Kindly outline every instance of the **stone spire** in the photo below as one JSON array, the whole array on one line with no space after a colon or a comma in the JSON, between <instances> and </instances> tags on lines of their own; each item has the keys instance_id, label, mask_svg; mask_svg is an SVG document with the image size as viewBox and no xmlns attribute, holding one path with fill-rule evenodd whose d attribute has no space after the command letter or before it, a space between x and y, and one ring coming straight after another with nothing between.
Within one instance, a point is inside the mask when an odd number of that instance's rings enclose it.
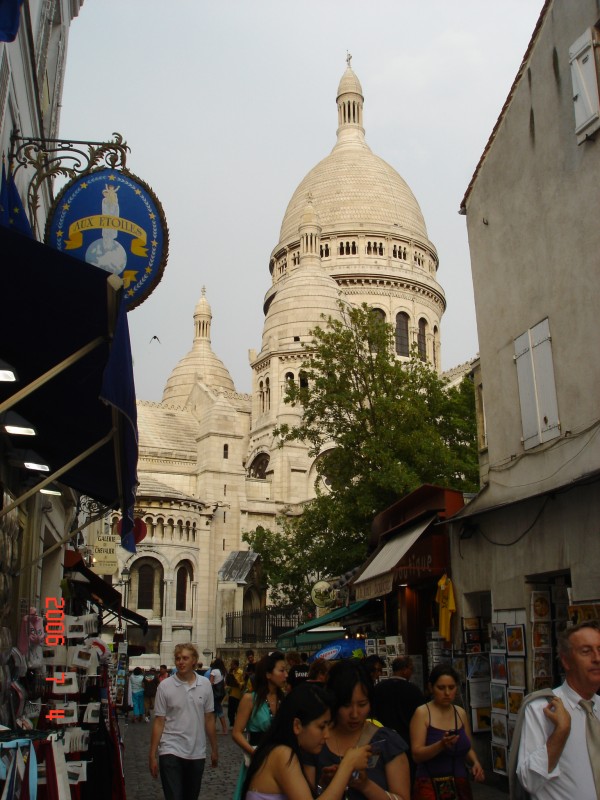
<instances>
[{"instance_id":1,"label":"stone spire","mask_svg":"<svg viewBox=\"0 0 600 800\"><path fill-rule=\"evenodd\" d=\"M300 240L300 255L299 268L305 268L311 266L321 267L320 246L321 227L316 213L312 203L312 196L309 192L307 199L307 203L302 215L299 228Z\"/></svg>"},{"instance_id":2,"label":"stone spire","mask_svg":"<svg viewBox=\"0 0 600 800\"><path fill-rule=\"evenodd\" d=\"M347 141L364 141L363 112L364 99L360 82L350 65L352 56L348 53L346 60L347 67L340 81L337 92L338 126L337 132L338 144Z\"/></svg>"}]
</instances>

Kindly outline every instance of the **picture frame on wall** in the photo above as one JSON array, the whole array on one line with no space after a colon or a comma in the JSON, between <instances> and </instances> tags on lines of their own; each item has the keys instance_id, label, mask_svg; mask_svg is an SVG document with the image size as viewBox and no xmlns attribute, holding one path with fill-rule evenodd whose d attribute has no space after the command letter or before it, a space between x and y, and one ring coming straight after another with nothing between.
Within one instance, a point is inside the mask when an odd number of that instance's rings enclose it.
<instances>
[{"instance_id":1,"label":"picture frame on wall","mask_svg":"<svg viewBox=\"0 0 600 800\"><path fill-rule=\"evenodd\" d=\"M499 744L491 744L492 760L492 767L494 772L504 775L508 775L507 766L508 761L507 756L507 747Z\"/></svg>"},{"instance_id":2,"label":"picture frame on wall","mask_svg":"<svg viewBox=\"0 0 600 800\"><path fill-rule=\"evenodd\" d=\"M507 688L505 684L496 683L492 682L490 685L490 692L492 712L502 713L507 714L508 709L507 704Z\"/></svg>"},{"instance_id":3,"label":"picture frame on wall","mask_svg":"<svg viewBox=\"0 0 600 800\"><path fill-rule=\"evenodd\" d=\"M472 708L471 712L472 722L472 729L473 733L477 733L490 732L491 728L491 717L492 715L490 706L485 706L487 707Z\"/></svg>"},{"instance_id":4,"label":"picture frame on wall","mask_svg":"<svg viewBox=\"0 0 600 800\"><path fill-rule=\"evenodd\" d=\"M506 644L505 623L492 623L490 634L491 653L506 653Z\"/></svg>"},{"instance_id":5,"label":"picture frame on wall","mask_svg":"<svg viewBox=\"0 0 600 800\"><path fill-rule=\"evenodd\" d=\"M500 683L507 683L508 678L507 673L506 657L504 654L494 653L490 653L490 675L492 681Z\"/></svg>"},{"instance_id":6,"label":"picture frame on wall","mask_svg":"<svg viewBox=\"0 0 600 800\"><path fill-rule=\"evenodd\" d=\"M472 708L485 707L489 707L491 703L490 688L489 679L484 678L484 679L473 680L469 681L469 701Z\"/></svg>"},{"instance_id":7,"label":"picture frame on wall","mask_svg":"<svg viewBox=\"0 0 600 800\"><path fill-rule=\"evenodd\" d=\"M531 593L531 621L546 621L550 620L551 616L550 593L546 591L535 591Z\"/></svg>"},{"instance_id":8,"label":"picture frame on wall","mask_svg":"<svg viewBox=\"0 0 600 800\"><path fill-rule=\"evenodd\" d=\"M532 626L532 641L534 649L549 649L551 646L551 622L534 622Z\"/></svg>"},{"instance_id":9,"label":"picture frame on wall","mask_svg":"<svg viewBox=\"0 0 600 800\"><path fill-rule=\"evenodd\" d=\"M524 689L519 689L509 686L507 690L507 697L508 711L509 715L517 716L523 702L525 691Z\"/></svg>"},{"instance_id":10,"label":"picture frame on wall","mask_svg":"<svg viewBox=\"0 0 600 800\"><path fill-rule=\"evenodd\" d=\"M466 617L462 619L462 624L463 630L472 630L480 628L480 621L479 617Z\"/></svg>"},{"instance_id":11,"label":"picture frame on wall","mask_svg":"<svg viewBox=\"0 0 600 800\"><path fill-rule=\"evenodd\" d=\"M552 678L553 673L552 664L552 652L549 650L536 650L533 661L533 674L534 678Z\"/></svg>"},{"instance_id":12,"label":"picture frame on wall","mask_svg":"<svg viewBox=\"0 0 600 800\"><path fill-rule=\"evenodd\" d=\"M506 642L508 655L515 656L525 656L526 652L525 639L525 626L521 624L506 625Z\"/></svg>"},{"instance_id":13,"label":"picture frame on wall","mask_svg":"<svg viewBox=\"0 0 600 800\"><path fill-rule=\"evenodd\" d=\"M492 741L499 744L508 745L507 718L505 714L492 713L491 718L491 725Z\"/></svg>"},{"instance_id":14,"label":"picture frame on wall","mask_svg":"<svg viewBox=\"0 0 600 800\"><path fill-rule=\"evenodd\" d=\"M507 658L507 664L508 682L509 686L513 688L526 689L526 675L525 660L521 658Z\"/></svg>"}]
</instances>

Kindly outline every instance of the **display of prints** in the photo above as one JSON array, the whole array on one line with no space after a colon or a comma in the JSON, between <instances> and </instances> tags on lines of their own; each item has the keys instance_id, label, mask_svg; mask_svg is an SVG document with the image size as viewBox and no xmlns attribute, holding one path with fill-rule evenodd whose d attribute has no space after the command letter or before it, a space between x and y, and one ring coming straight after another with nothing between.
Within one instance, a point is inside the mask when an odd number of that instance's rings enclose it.
<instances>
[{"instance_id":1,"label":"display of prints","mask_svg":"<svg viewBox=\"0 0 600 800\"><path fill-rule=\"evenodd\" d=\"M509 748L512 744L512 740L516 724L516 718L508 716L507 723L508 744Z\"/></svg>"},{"instance_id":2,"label":"display of prints","mask_svg":"<svg viewBox=\"0 0 600 800\"><path fill-rule=\"evenodd\" d=\"M532 640L534 649L549 649L551 645L551 623L547 622L534 622L532 628Z\"/></svg>"},{"instance_id":3,"label":"display of prints","mask_svg":"<svg viewBox=\"0 0 600 800\"><path fill-rule=\"evenodd\" d=\"M500 745L492 744L491 748L492 756L492 761L493 771L503 775L507 775L507 747Z\"/></svg>"},{"instance_id":4,"label":"display of prints","mask_svg":"<svg viewBox=\"0 0 600 800\"><path fill-rule=\"evenodd\" d=\"M552 664L552 655L551 651L543 651L539 650L535 652L533 662L533 674L534 678L551 678L553 673Z\"/></svg>"},{"instance_id":5,"label":"display of prints","mask_svg":"<svg viewBox=\"0 0 600 800\"><path fill-rule=\"evenodd\" d=\"M461 683L465 683L466 679L466 660L465 656L455 656L452 660L452 667L457 673L459 677Z\"/></svg>"},{"instance_id":6,"label":"display of prints","mask_svg":"<svg viewBox=\"0 0 600 800\"><path fill-rule=\"evenodd\" d=\"M492 681L507 683L508 678L507 674L506 655L495 653L490 654L490 672Z\"/></svg>"},{"instance_id":7,"label":"display of prints","mask_svg":"<svg viewBox=\"0 0 600 800\"><path fill-rule=\"evenodd\" d=\"M525 630L524 625L516 624L518 625L506 625L506 641L508 654L512 656L525 656Z\"/></svg>"},{"instance_id":8,"label":"display of prints","mask_svg":"<svg viewBox=\"0 0 600 800\"><path fill-rule=\"evenodd\" d=\"M480 621L479 617L469 617L467 618L463 618L462 623L464 630L471 630L480 628Z\"/></svg>"},{"instance_id":9,"label":"display of prints","mask_svg":"<svg viewBox=\"0 0 600 800\"><path fill-rule=\"evenodd\" d=\"M550 620L550 596L549 592L534 591L531 595L531 621L543 621Z\"/></svg>"},{"instance_id":10,"label":"display of prints","mask_svg":"<svg viewBox=\"0 0 600 800\"><path fill-rule=\"evenodd\" d=\"M464 641L468 644L476 642L481 642L482 634L482 630L465 630L464 633Z\"/></svg>"},{"instance_id":11,"label":"display of prints","mask_svg":"<svg viewBox=\"0 0 600 800\"><path fill-rule=\"evenodd\" d=\"M495 683L491 682L490 687L491 703L492 711L506 714L508 710L507 705L507 688L505 684Z\"/></svg>"},{"instance_id":12,"label":"display of prints","mask_svg":"<svg viewBox=\"0 0 600 800\"><path fill-rule=\"evenodd\" d=\"M587 605L572 605L568 607L568 612L569 618L574 625L582 622L596 619L600 619L600 605L595 605L589 604Z\"/></svg>"},{"instance_id":13,"label":"display of prints","mask_svg":"<svg viewBox=\"0 0 600 800\"><path fill-rule=\"evenodd\" d=\"M471 712L472 724L472 730L474 733L485 732L489 732L491 729L491 709L489 705L488 707L473 708Z\"/></svg>"},{"instance_id":14,"label":"display of prints","mask_svg":"<svg viewBox=\"0 0 600 800\"><path fill-rule=\"evenodd\" d=\"M467 653L479 653L483 652L483 647L481 642L473 642L475 643L466 644L465 649Z\"/></svg>"},{"instance_id":15,"label":"display of prints","mask_svg":"<svg viewBox=\"0 0 600 800\"><path fill-rule=\"evenodd\" d=\"M519 689L509 686L507 692L508 711L509 715L517 715L523 702L524 696L524 689Z\"/></svg>"},{"instance_id":16,"label":"display of prints","mask_svg":"<svg viewBox=\"0 0 600 800\"><path fill-rule=\"evenodd\" d=\"M469 654L467 657L467 678L470 679L487 678L489 681L490 673L490 669L489 656L486 654Z\"/></svg>"},{"instance_id":17,"label":"display of prints","mask_svg":"<svg viewBox=\"0 0 600 800\"><path fill-rule=\"evenodd\" d=\"M489 679L469 680L469 697L471 708L485 707L489 707L491 703L490 688Z\"/></svg>"},{"instance_id":18,"label":"display of prints","mask_svg":"<svg viewBox=\"0 0 600 800\"><path fill-rule=\"evenodd\" d=\"M491 646L491 652L502 653L506 652L506 636L504 623L492 623L491 626L490 640Z\"/></svg>"},{"instance_id":19,"label":"display of prints","mask_svg":"<svg viewBox=\"0 0 600 800\"><path fill-rule=\"evenodd\" d=\"M491 725L492 741L499 744L508 745L507 718L505 714L492 713L491 718Z\"/></svg>"},{"instance_id":20,"label":"display of prints","mask_svg":"<svg viewBox=\"0 0 600 800\"><path fill-rule=\"evenodd\" d=\"M508 684L512 687L526 689L526 672L524 659L520 658L508 658L507 662Z\"/></svg>"}]
</instances>

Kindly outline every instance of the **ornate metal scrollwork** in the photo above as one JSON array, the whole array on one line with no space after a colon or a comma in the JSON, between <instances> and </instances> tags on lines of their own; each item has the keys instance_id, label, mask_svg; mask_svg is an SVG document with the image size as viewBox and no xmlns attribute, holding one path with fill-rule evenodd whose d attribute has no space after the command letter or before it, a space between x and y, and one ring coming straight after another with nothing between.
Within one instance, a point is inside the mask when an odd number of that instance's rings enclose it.
<instances>
[{"instance_id":1,"label":"ornate metal scrollwork","mask_svg":"<svg viewBox=\"0 0 600 800\"><path fill-rule=\"evenodd\" d=\"M11 150L9 161L14 176L22 168L33 167L33 174L28 182L27 195L28 210L34 234L39 240L37 218L42 187L48 192L51 205L54 200L53 182L56 177L62 176L70 179L99 167L125 170L127 155L130 149L121 134L114 132L112 142L71 141L63 139L44 139L20 136L17 131L11 137Z\"/></svg>"}]
</instances>

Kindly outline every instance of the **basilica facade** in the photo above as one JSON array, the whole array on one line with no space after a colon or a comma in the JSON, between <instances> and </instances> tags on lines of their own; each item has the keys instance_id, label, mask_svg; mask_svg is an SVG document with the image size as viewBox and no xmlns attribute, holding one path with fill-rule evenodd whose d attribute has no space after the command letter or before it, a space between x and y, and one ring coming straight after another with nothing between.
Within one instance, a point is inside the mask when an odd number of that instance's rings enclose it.
<instances>
[{"instance_id":1,"label":"basilica facade","mask_svg":"<svg viewBox=\"0 0 600 800\"><path fill-rule=\"evenodd\" d=\"M272 435L275 425L297 422L299 411L283 403L287 382L303 380L301 366L311 329L323 323L323 316L339 317L339 302L369 305L395 328L396 357L406 359L413 345L440 372L440 323L445 307L445 295L437 279L438 257L417 201L402 176L369 148L365 137L362 87L349 62L337 90L337 139L332 151L307 174L290 198L268 265L271 281L264 300L264 325L260 347L250 351L252 394L238 393L227 369L211 348L211 309L204 288L193 315L193 339L190 351L174 368L166 384L161 402L137 401L140 444L137 508L147 525L147 536L138 546L138 554L121 559L120 568L129 570L128 605L149 619L150 631L143 644L168 664L174 643L191 639L208 658L224 642L226 613L258 610L265 601L254 554L248 552L241 535L261 525L274 528L278 513L300 513L303 503L315 495L316 463L302 444L293 442L280 448ZM156 655L146 657L149 663L157 663Z\"/></svg>"}]
</instances>

